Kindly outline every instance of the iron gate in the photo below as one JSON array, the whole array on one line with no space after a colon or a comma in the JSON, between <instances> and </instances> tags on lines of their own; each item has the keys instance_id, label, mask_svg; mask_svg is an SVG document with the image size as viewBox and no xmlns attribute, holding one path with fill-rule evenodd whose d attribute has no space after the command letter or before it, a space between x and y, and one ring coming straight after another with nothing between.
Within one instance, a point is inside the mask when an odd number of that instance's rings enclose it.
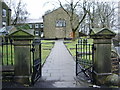
<instances>
[{"instance_id":1,"label":"iron gate","mask_svg":"<svg viewBox=\"0 0 120 90\"><path fill-rule=\"evenodd\" d=\"M13 79L14 75L14 48L13 41L11 39L7 38L1 38L0 36L0 56L2 68L2 79L4 80L5 79L6 80Z\"/></svg>"},{"instance_id":2,"label":"iron gate","mask_svg":"<svg viewBox=\"0 0 120 90\"><path fill-rule=\"evenodd\" d=\"M93 52L94 53L93 51L94 47L93 49L94 46L91 42L91 44L87 41L93 41L90 39L79 39L78 42L78 44L76 44L76 76L80 77L78 76L82 77L80 76L82 72L83 74L86 78L88 80L94 81L93 80L92 76L93 66L93 54L94 56Z\"/></svg>"},{"instance_id":3,"label":"iron gate","mask_svg":"<svg viewBox=\"0 0 120 90\"><path fill-rule=\"evenodd\" d=\"M34 40L32 46L31 51L32 51L33 65L32 73L31 84L33 85L41 76L41 41L39 38L38 40Z\"/></svg>"}]
</instances>

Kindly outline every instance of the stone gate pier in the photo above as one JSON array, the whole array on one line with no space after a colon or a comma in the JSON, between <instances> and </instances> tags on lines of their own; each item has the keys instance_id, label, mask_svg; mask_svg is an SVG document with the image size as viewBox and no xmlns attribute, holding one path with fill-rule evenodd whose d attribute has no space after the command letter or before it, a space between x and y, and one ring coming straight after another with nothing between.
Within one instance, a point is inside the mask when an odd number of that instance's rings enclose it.
<instances>
[{"instance_id":1,"label":"stone gate pier","mask_svg":"<svg viewBox=\"0 0 120 90\"><path fill-rule=\"evenodd\" d=\"M33 32L30 30L24 30L20 29L22 30L16 30L10 33L9 37L12 39L13 39L14 45L14 63L15 77L14 75L15 82L18 82L24 84L30 84L31 80L31 72L32 68L31 61L31 53L30 51L31 47L31 43L34 37L34 32Z\"/></svg>"},{"instance_id":2,"label":"stone gate pier","mask_svg":"<svg viewBox=\"0 0 120 90\"><path fill-rule=\"evenodd\" d=\"M114 38L116 34L107 28L101 28L103 29L97 28L95 28L91 30L91 34L90 35L92 39L93 37L94 42L93 40L94 46L94 53L93 68L93 76L95 83L95 84L100 85L109 84L107 83L111 82L111 80L107 80L107 79L111 74L112 76L111 67L112 69L111 60L111 43L113 36Z\"/></svg>"}]
</instances>

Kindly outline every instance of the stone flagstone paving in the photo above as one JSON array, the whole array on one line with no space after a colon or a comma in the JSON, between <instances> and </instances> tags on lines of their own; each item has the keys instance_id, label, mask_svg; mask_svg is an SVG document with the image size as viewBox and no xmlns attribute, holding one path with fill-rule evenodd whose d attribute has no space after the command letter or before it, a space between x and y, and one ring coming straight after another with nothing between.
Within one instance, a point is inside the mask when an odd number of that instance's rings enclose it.
<instances>
[{"instance_id":1,"label":"stone flagstone paving","mask_svg":"<svg viewBox=\"0 0 120 90\"><path fill-rule=\"evenodd\" d=\"M76 83L75 76L76 78L75 73L75 62L67 49L63 43L63 41L61 40L57 41L56 41L54 46L49 56L46 61L46 62L43 67L42 70L42 77L35 85L35 87L39 87L39 86L41 82L44 86L45 87L58 87L56 88L61 87L88 87L88 84L83 83L79 84L77 81Z\"/></svg>"},{"instance_id":2,"label":"stone flagstone paving","mask_svg":"<svg viewBox=\"0 0 120 90\"><path fill-rule=\"evenodd\" d=\"M46 60L46 62L42 68L42 76L34 85L34 86L27 87L15 82L4 82L2 86L5 88L80 88L89 87L89 83L83 82L84 81L79 81L79 83L77 82L75 78L76 78L75 73L75 62L67 49L63 43L63 40L59 40L55 41L55 44L50 54ZM82 78L81 76L80 78Z\"/></svg>"}]
</instances>

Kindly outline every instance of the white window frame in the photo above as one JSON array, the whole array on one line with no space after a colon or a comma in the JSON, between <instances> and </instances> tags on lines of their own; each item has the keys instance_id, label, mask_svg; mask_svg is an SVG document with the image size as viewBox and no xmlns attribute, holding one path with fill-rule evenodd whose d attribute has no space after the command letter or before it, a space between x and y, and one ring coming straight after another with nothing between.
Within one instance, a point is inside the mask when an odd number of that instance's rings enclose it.
<instances>
[{"instance_id":1,"label":"white window frame","mask_svg":"<svg viewBox=\"0 0 120 90\"><path fill-rule=\"evenodd\" d=\"M7 12L6 9L3 9L2 12L2 17L6 17Z\"/></svg>"},{"instance_id":2,"label":"white window frame","mask_svg":"<svg viewBox=\"0 0 120 90\"><path fill-rule=\"evenodd\" d=\"M35 35L38 36L39 36L39 31L35 31Z\"/></svg>"},{"instance_id":3,"label":"white window frame","mask_svg":"<svg viewBox=\"0 0 120 90\"><path fill-rule=\"evenodd\" d=\"M40 25L42 29L44 26L43 24Z\"/></svg>"},{"instance_id":4,"label":"white window frame","mask_svg":"<svg viewBox=\"0 0 120 90\"><path fill-rule=\"evenodd\" d=\"M39 28L39 24L35 24L35 28Z\"/></svg>"},{"instance_id":5,"label":"white window frame","mask_svg":"<svg viewBox=\"0 0 120 90\"><path fill-rule=\"evenodd\" d=\"M6 22L2 22L3 27L4 27L8 24Z\"/></svg>"}]
</instances>

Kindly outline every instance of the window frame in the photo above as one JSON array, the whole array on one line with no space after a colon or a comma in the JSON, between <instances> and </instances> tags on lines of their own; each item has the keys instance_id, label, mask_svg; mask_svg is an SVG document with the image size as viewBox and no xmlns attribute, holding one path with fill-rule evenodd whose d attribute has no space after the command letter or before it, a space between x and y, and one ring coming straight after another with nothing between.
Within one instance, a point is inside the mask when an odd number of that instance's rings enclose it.
<instances>
[{"instance_id":1,"label":"window frame","mask_svg":"<svg viewBox=\"0 0 120 90\"><path fill-rule=\"evenodd\" d=\"M56 20L55 26L58 27L66 27L66 20L62 19L58 19L60 20Z\"/></svg>"},{"instance_id":2,"label":"window frame","mask_svg":"<svg viewBox=\"0 0 120 90\"><path fill-rule=\"evenodd\" d=\"M35 28L38 29L39 28L39 24L35 24Z\"/></svg>"},{"instance_id":3,"label":"window frame","mask_svg":"<svg viewBox=\"0 0 120 90\"><path fill-rule=\"evenodd\" d=\"M2 22L2 26L4 27L7 26L7 22Z\"/></svg>"},{"instance_id":4,"label":"window frame","mask_svg":"<svg viewBox=\"0 0 120 90\"><path fill-rule=\"evenodd\" d=\"M39 36L40 32L39 34L39 31L35 31L35 35L38 36Z\"/></svg>"},{"instance_id":5,"label":"window frame","mask_svg":"<svg viewBox=\"0 0 120 90\"><path fill-rule=\"evenodd\" d=\"M2 9L2 17L6 17L7 15L7 10L6 9Z\"/></svg>"},{"instance_id":6,"label":"window frame","mask_svg":"<svg viewBox=\"0 0 120 90\"><path fill-rule=\"evenodd\" d=\"M44 25L42 24L40 24L40 28L44 28Z\"/></svg>"},{"instance_id":7,"label":"window frame","mask_svg":"<svg viewBox=\"0 0 120 90\"><path fill-rule=\"evenodd\" d=\"M32 29L33 28L33 24L29 24L30 29Z\"/></svg>"}]
</instances>

